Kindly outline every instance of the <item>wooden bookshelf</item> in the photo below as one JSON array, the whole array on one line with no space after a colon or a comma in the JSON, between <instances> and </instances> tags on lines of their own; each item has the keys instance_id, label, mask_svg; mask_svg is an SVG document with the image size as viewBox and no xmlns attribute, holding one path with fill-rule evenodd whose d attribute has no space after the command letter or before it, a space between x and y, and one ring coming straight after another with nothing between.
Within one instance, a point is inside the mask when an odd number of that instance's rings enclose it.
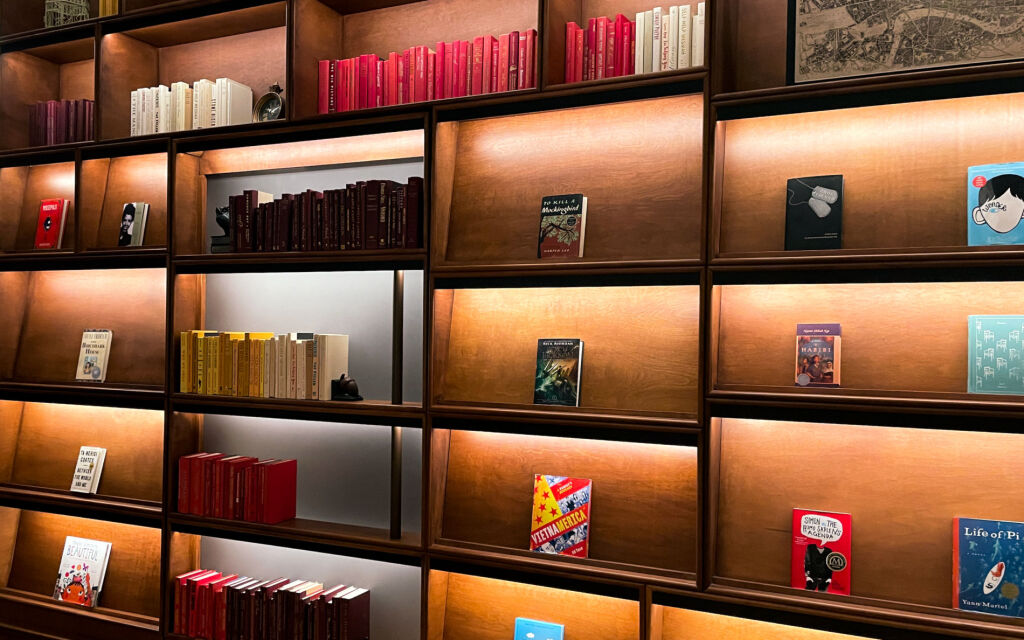
<instances>
[{"instance_id":1,"label":"wooden bookshelf","mask_svg":"<svg viewBox=\"0 0 1024 640\"><path fill-rule=\"evenodd\" d=\"M17 164L0 167L0 238L0 252L25 253L33 251L41 201L46 199L61 198L71 201L66 219L61 251L73 250L75 246L76 217L74 204L76 191L75 161L51 162L43 164Z\"/></svg>"},{"instance_id":2,"label":"wooden bookshelf","mask_svg":"<svg viewBox=\"0 0 1024 640\"><path fill-rule=\"evenodd\" d=\"M117 244L124 203L146 202L150 205L142 247L167 250L168 242L168 153L153 153L84 159L81 163L81 178L78 246L85 251L118 250ZM120 248L126 252L139 247Z\"/></svg>"}]
</instances>

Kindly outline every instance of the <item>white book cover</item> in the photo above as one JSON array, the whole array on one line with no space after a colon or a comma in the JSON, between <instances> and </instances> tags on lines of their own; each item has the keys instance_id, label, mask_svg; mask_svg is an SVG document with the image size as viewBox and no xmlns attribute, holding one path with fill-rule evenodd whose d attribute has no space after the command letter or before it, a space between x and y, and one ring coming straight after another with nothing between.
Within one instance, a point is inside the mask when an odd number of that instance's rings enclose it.
<instances>
[{"instance_id":1,"label":"white book cover","mask_svg":"<svg viewBox=\"0 0 1024 640\"><path fill-rule=\"evenodd\" d=\"M643 69L643 73L649 73L653 71L653 29L654 19L652 10L644 11L643 53L644 58ZM638 34L637 42L637 46L640 47L640 40Z\"/></svg>"},{"instance_id":2,"label":"white book cover","mask_svg":"<svg viewBox=\"0 0 1024 640\"><path fill-rule=\"evenodd\" d=\"M157 116L158 110L158 103L157 98L158 92L155 87L147 88L146 95L146 102L147 116L146 131L149 135L157 133L158 120Z\"/></svg>"},{"instance_id":3,"label":"white book cover","mask_svg":"<svg viewBox=\"0 0 1024 640\"><path fill-rule=\"evenodd\" d=\"M692 51L691 58L693 66L698 67L704 64L705 21L704 10L704 2L698 4L697 15L693 17L692 32Z\"/></svg>"},{"instance_id":4,"label":"white book cover","mask_svg":"<svg viewBox=\"0 0 1024 640\"><path fill-rule=\"evenodd\" d=\"M296 365L297 357L297 342L293 337L289 336L288 347L288 398L293 399L297 399L297 369Z\"/></svg>"},{"instance_id":5,"label":"white book cover","mask_svg":"<svg viewBox=\"0 0 1024 640\"><path fill-rule=\"evenodd\" d=\"M678 68L678 57L679 17L679 6L672 6L669 11L668 32L668 55L666 63L669 70L674 70Z\"/></svg>"},{"instance_id":6,"label":"white book cover","mask_svg":"<svg viewBox=\"0 0 1024 640\"><path fill-rule=\"evenodd\" d=\"M105 449L99 447L81 446L71 485L70 491L80 493L95 493L99 483L99 477L102 471L101 459L105 453Z\"/></svg>"},{"instance_id":7,"label":"white book cover","mask_svg":"<svg viewBox=\"0 0 1024 640\"><path fill-rule=\"evenodd\" d=\"M662 14L662 31L660 63L660 70L663 71L669 70L669 62L670 40L669 36L670 20L670 16L667 12Z\"/></svg>"},{"instance_id":8,"label":"white book cover","mask_svg":"<svg viewBox=\"0 0 1024 640\"><path fill-rule=\"evenodd\" d=\"M653 20L652 29L652 66L651 71L656 72L661 70L662 42L662 26L663 22L662 17L663 12L661 7L655 7L652 11Z\"/></svg>"},{"instance_id":9,"label":"white book cover","mask_svg":"<svg viewBox=\"0 0 1024 640\"><path fill-rule=\"evenodd\" d=\"M645 13L641 11L636 13L635 17L633 38L635 42L633 47L634 59L634 74L642 74L644 65L643 44Z\"/></svg>"},{"instance_id":10,"label":"white book cover","mask_svg":"<svg viewBox=\"0 0 1024 640\"><path fill-rule=\"evenodd\" d=\"M170 119L170 131L181 131L190 128L191 123L186 121L186 101L187 95L190 90L188 84L183 82L176 82L171 84L171 94L173 110Z\"/></svg>"},{"instance_id":11,"label":"white book cover","mask_svg":"<svg viewBox=\"0 0 1024 640\"><path fill-rule=\"evenodd\" d=\"M143 202L133 202L135 209L135 219L133 223L131 246L142 246L144 240L144 236L150 205Z\"/></svg>"},{"instance_id":12,"label":"white book cover","mask_svg":"<svg viewBox=\"0 0 1024 640\"><path fill-rule=\"evenodd\" d=\"M156 116L156 120L155 133L165 133L171 131L169 122L170 112L170 91L168 87L164 85L160 85L155 88Z\"/></svg>"},{"instance_id":13,"label":"white book cover","mask_svg":"<svg viewBox=\"0 0 1024 640\"><path fill-rule=\"evenodd\" d=\"M295 399L308 399L305 394L307 382L306 355L306 348L307 340L300 340L296 342L296 392Z\"/></svg>"},{"instance_id":14,"label":"white book cover","mask_svg":"<svg viewBox=\"0 0 1024 640\"><path fill-rule=\"evenodd\" d=\"M112 543L67 536L59 566L58 575L55 585L54 598L61 601L73 603L89 607L97 606L107 567Z\"/></svg>"},{"instance_id":15,"label":"white book cover","mask_svg":"<svg viewBox=\"0 0 1024 640\"><path fill-rule=\"evenodd\" d=\"M199 129L211 127L211 122L210 118L212 110L211 102L214 83L206 79L202 79L195 82L193 86L193 129Z\"/></svg>"},{"instance_id":16,"label":"white book cover","mask_svg":"<svg viewBox=\"0 0 1024 640\"><path fill-rule=\"evenodd\" d=\"M149 90L146 88L140 88L138 91L139 104L138 115L138 123L137 125L138 135L145 135L149 132L147 131L148 117L148 94Z\"/></svg>"},{"instance_id":17,"label":"white book cover","mask_svg":"<svg viewBox=\"0 0 1024 640\"><path fill-rule=\"evenodd\" d=\"M222 99L224 98L224 91L226 83L226 78L217 78L215 82L212 92L211 106L210 115L212 127L223 126L223 117L221 110Z\"/></svg>"},{"instance_id":18,"label":"white book cover","mask_svg":"<svg viewBox=\"0 0 1024 640\"><path fill-rule=\"evenodd\" d=\"M677 48L678 52L677 69L685 69L691 67L691 24L692 20L691 13L691 7L688 5L680 5L679 10Z\"/></svg>"},{"instance_id":19,"label":"white book cover","mask_svg":"<svg viewBox=\"0 0 1024 640\"><path fill-rule=\"evenodd\" d=\"M130 135L135 136L139 135L138 126L139 96L139 90L135 90L131 92L130 115Z\"/></svg>"},{"instance_id":20,"label":"white book cover","mask_svg":"<svg viewBox=\"0 0 1024 640\"><path fill-rule=\"evenodd\" d=\"M318 334L316 338L317 342L317 356L318 360L317 373L317 400L331 400L331 382L340 378L342 374L348 374L349 342L349 336L341 334Z\"/></svg>"},{"instance_id":21,"label":"white book cover","mask_svg":"<svg viewBox=\"0 0 1024 640\"><path fill-rule=\"evenodd\" d=\"M105 382L107 364L112 334L110 330L85 330L83 334L75 380L84 381Z\"/></svg>"},{"instance_id":22,"label":"white book cover","mask_svg":"<svg viewBox=\"0 0 1024 640\"><path fill-rule=\"evenodd\" d=\"M107 450L104 448L96 448L99 453L95 468L91 489L91 493L94 494L98 493L98 488L100 484Z\"/></svg>"},{"instance_id":23,"label":"white book cover","mask_svg":"<svg viewBox=\"0 0 1024 640\"><path fill-rule=\"evenodd\" d=\"M224 78L217 81L224 80L223 91L223 105L222 114L218 115L220 125L238 125L252 122L253 93L251 88L228 78Z\"/></svg>"}]
</instances>

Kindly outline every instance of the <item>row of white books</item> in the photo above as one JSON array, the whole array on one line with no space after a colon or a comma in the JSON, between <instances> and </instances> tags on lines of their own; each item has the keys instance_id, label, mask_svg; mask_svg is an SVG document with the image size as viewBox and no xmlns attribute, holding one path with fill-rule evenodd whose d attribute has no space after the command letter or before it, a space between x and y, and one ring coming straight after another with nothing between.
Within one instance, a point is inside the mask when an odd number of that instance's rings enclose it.
<instances>
[{"instance_id":1,"label":"row of white books","mask_svg":"<svg viewBox=\"0 0 1024 640\"><path fill-rule=\"evenodd\" d=\"M705 2L699 2L695 9L689 4L669 7L668 11L660 7L636 14L636 27L635 68L639 74L697 67L704 65L705 35ZM643 46L641 46L641 34L643 34Z\"/></svg>"},{"instance_id":2,"label":"row of white books","mask_svg":"<svg viewBox=\"0 0 1024 640\"><path fill-rule=\"evenodd\" d=\"M218 78L215 82L204 79L196 81L191 88L186 82L175 82L169 87L163 85L147 88L140 88L131 92L131 116L130 135L137 136L249 123L253 117L253 93L251 88L228 78Z\"/></svg>"}]
</instances>

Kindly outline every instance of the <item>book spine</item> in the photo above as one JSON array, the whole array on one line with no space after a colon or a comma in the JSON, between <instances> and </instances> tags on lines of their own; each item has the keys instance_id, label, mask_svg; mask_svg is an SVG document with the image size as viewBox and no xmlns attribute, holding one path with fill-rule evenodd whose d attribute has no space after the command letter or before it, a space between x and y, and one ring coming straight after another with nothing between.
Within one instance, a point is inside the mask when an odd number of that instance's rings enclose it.
<instances>
[{"instance_id":1,"label":"book spine","mask_svg":"<svg viewBox=\"0 0 1024 640\"><path fill-rule=\"evenodd\" d=\"M422 247L420 237L421 207L423 183L423 179L418 177L410 177L406 190L406 218L408 227L406 233L406 247L413 249Z\"/></svg>"},{"instance_id":2,"label":"book spine","mask_svg":"<svg viewBox=\"0 0 1024 640\"><path fill-rule=\"evenodd\" d=\"M511 91L519 89L518 78L519 80L519 51L520 35L518 31L512 31L509 35L509 60L508 83L508 89Z\"/></svg>"},{"instance_id":3,"label":"book spine","mask_svg":"<svg viewBox=\"0 0 1024 640\"><path fill-rule=\"evenodd\" d=\"M595 56L594 79L602 79L606 77L606 55L608 52L607 40L608 30L608 21L607 17L601 17L596 20L595 31L596 42L595 51Z\"/></svg>"},{"instance_id":4,"label":"book spine","mask_svg":"<svg viewBox=\"0 0 1024 640\"><path fill-rule=\"evenodd\" d=\"M655 7L652 11L653 22L651 27L652 31L652 43L651 47L652 63L651 72L657 72L661 70L662 34L662 7Z\"/></svg>"},{"instance_id":5,"label":"book spine","mask_svg":"<svg viewBox=\"0 0 1024 640\"><path fill-rule=\"evenodd\" d=\"M499 46L497 84L497 92L504 92L509 90L508 82L509 76L509 34L503 34L498 41Z\"/></svg>"},{"instance_id":6,"label":"book spine","mask_svg":"<svg viewBox=\"0 0 1024 640\"><path fill-rule=\"evenodd\" d=\"M676 69L685 69L691 66L691 27L692 19L690 5L681 5L679 8L677 41L677 56Z\"/></svg>"}]
</instances>

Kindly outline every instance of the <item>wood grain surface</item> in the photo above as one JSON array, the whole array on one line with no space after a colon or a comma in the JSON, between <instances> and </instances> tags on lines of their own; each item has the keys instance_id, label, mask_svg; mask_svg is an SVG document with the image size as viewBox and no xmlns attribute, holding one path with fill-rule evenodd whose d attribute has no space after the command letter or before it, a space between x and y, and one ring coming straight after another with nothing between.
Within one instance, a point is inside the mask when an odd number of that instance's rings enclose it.
<instances>
[{"instance_id":1,"label":"wood grain surface","mask_svg":"<svg viewBox=\"0 0 1024 640\"><path fill-rule=\"evenodd\" d=\"M1023 491L1017 478L1024 447L1018 435L992 433L728 419L723 419L715 575L783 586L789 585L792 509L800 508L852 514L852 591L857 596L943 607L951 605L952 521L956 516L1017 521L1024 520Z\"/></svg>"},{"instance_id":2,"label":"wood grain surface","mask_svg":"<svg viewBox=\"0 0 1024 640\"><path fill-rule=\"evenodd\" d=\"M40 203L43 199L62 198L70 200L61 248L67 249L74 248L75 236L75 168L74 161L25 167L13 167L0 170L4 174L13 171L11 192L3 192L4 208L18 204L20 211L17 239L14 248L25 251L33 251L39 216ZM16 191L22 179L19 174L24 174L24 186L21 192ZM7 186L7 176L0 179Z\"/></svg>"},{"instance_id":3,"label":"wood grain surface","mask_svg":"<svg viewBox=\"0 0 1024 640\"><path fill-rule=\"evenodd\" d=\"M167 154L157 153L144 155L85 160L82 164L79 212L83 249L107 248L117 248L124 203L132 202L148 202L150 206L144 237L143 246L167 246L167 173L168 165Z\"/></svg>"},{"instance_id":4,"label":"wood grain surface","mask_svg":"<svg viewBox=\"0 0 1024 640\"><path fill-rule=\"evenodd\" d=\"M18 401L0 400L0 482L10 482L14 459L19 439L23 410L26 403Z\"/></svg>"},{"instance_id":5,"label":"wood grain surface","mask_svg":"<svg viewBox=\"0 0 1024 640\"><path fill-rule=\"evenodd\" d=\"M0 273L0 298L3 302L0 306L0 326L5 327L0 333L0 379L10 379L14 374L15 366L24 318L29 299L32 278L30 272L8 271Z\"/></svg>"},{"instance_id":6,"label":"wood grain surface","mask_svg":"<svg viewBox=\"0 0 1024 640\"><path fill-rule=\"evenodd\" d=\"M15 544L17 539L21 510L7 507L0 507L0 585L7 587L14 557Z\"/></svg>"},{"instance_id":7,"label":"wood grain surface","mask_svg":"<svg viewBox=\"0 0 1024 640\"><path fill-rule=\"evenodd\" d=\"M443 506L442 537L528 551L534 473L592 479L590 559L684 571L695 570L696 552L697 448L645 444L461 431L452 431L447 469L447 486Z\"/></svg>"},{"instance_id":8,"label":"wood grain surface","mask_svg":"<svg viewBox=\"0 0 1024 640\"><path fill-rule=\"evenodd\" d=\"M448 350L435 365L443 370L436 398L441 401L532 405L538 338L579 338L585 341L579 399L581 407L658 412L695 413L697 405L698 310L698 287L689 285L585 288L463 289L454 291ZM442 327L435 327L435 333L443 333Z\"/></svg>"},{"instance_id":9,"label":"wood grain surface","mask_svg":"<svg viewBox=\"0 0 1024 640\"><path fill-rule=\"evenodd\" d=\"M159 72L159 50L122 32L104 35L100 42L99 99L100 104L99 139L107 139L129 137L130 131L131 91L144 87L156 86Z\"/></svg>"},{"instance_id":10,"label":"wood grain surface","mask_svg":"<svg viewBox=\"0 0 1024 640\"><path fill-rule=\"evenodd\" d=\"M288 106L289 116L293 118L307 118L318 114L319 84L319 60L338 60L342 41L344 19L341 15L318 0L293 0L292 31L294 35L291 62L292 82L294 86L292 101Z\"/></svg>"},{"instance_id":11,"label":"wood grain surface","mask_svg":"<svg viewBox=\"0 0 1024 640\"><path fill-rule=\"evenodd\" d=\"M32 249L32 242L26 246L21 245L22 238L19 233L23 226L27 227L27 223L22 222L24 211L23 203L26 184L31 167L27 166L0 167L0 251L26 251ZM39 215L37 209L35 220Z\"/></svg>"},{"instance_id":12,"label":"wood grain surface","mask_svg":"<svg viewBox=\"0 0 1024 640\"><path fill-rule=\"evenodd\" d=\"M150 26L135 29L129 32L133 38L159 48L169 47L181 44L217 39L248 32L258 31L285 26L286 2L268 3L230 11L223 11L184 20L157 23Z\"/></svg>"},{"instance_id":13,"label":"wood grain surface","mask_svg":"<svg viewBox=\"0 0 1024 640\"><path fill-rule=\"evenodd\" d=\"M803 640L842 640L862 637L822 631L808 628L788 626L774 623L664 606L655 605L652 612L652 618L661 618L662 632L651 635L651 640L704 640L713 638L717 640L792 640L796 638Z\"/></svg>"},{"instance_id":14,"label":"wood grain surface","mask_svg":"<svg viewBox=\"0 0 1024 640\"><path fill-rule=\"evenodd\" d=\"M721 79L716 82L715 92L739 91L786 85L788 16L786 5L777 0L731 0L715 4L715 11L719 12L721 28L716 35L725 59L731 62L717 66L716 75Z\"/></svg>"},{"instance_id":15,"label":"wood grain surface","mask_svg":"<svg viewBox=\"0 0 1024 640\"><path fill-rule=\"evenodd\" d=\"M2 80L5 99L0 105L0 124L3 134L0 144L5 149L27 147L29 143L29 109L35 103L48 100L56 100L94 98L94 63L90 53L88 59L68 62L63 64L33 55L26 51L11 51L0 56L0 80ZM91 46L91 41L83 41Z\"/></svg>"},{"instance_id":16,"label":"wood grain surface","mask_svg":"<svg viewBox=\"0 0 1024 640\"><path fill-rule=\"evenodd\" d=\"M583 260L665 259L700 258L702 97L693 95L460 122L458 128L454 161L436 165L439 182L452 184L450 212L441 210L444 202L436 202L440 218L449 220L448 228L437 231L447 237L446 264L536 262L541 201L544 196L582 192L588 199ZM451 138L438 135L439 144Z\"/></svg>"}]
</instances>

